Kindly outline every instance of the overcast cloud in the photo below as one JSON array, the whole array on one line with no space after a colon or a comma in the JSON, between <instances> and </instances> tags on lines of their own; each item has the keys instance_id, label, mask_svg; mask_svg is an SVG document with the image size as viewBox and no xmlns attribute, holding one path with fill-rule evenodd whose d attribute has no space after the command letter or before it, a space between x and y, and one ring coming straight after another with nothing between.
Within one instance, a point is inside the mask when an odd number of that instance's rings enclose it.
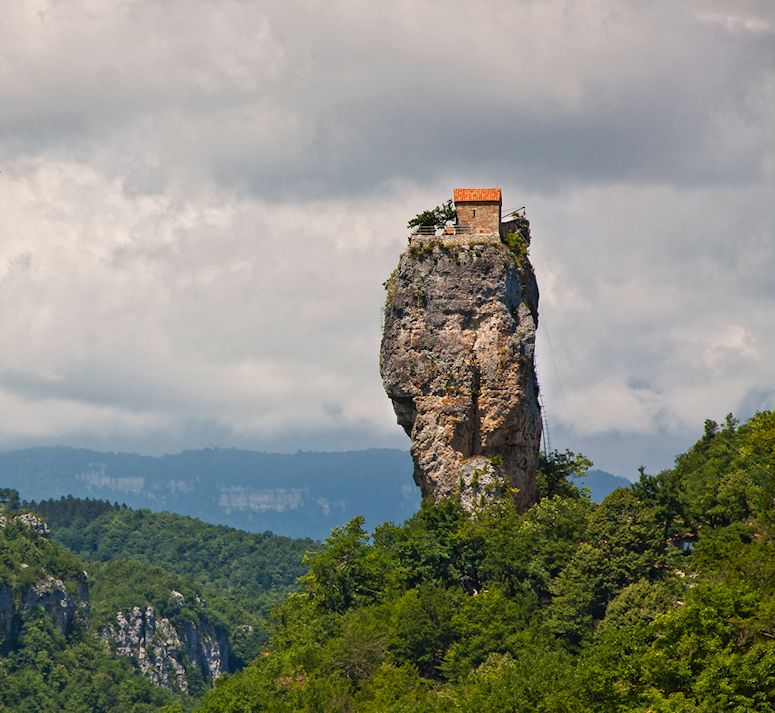
<instances>
[{"instance_id":1,"label":"overcast cloud","mask_svg":"<svg viewBox=\"0 0 775 713\"><path fill-rule=\"evenodd\" d=\"M0 360L0 448L49 443L157 452L216 445L276 450L409 446L381 389L377 357L383 282L405 245L407 218L448 198L456 185L502 185L508 209L526 205L535 236L532 251L541 289L539 367L553 447L586 451L599 466L631 477L641 462L652 471L665 466L701 432L703 420L775 406L775 279L775 10L770 2L597 1L593 2L251 2L30 0L4 3L0 39Z\"/></svg>"}]
</instances>

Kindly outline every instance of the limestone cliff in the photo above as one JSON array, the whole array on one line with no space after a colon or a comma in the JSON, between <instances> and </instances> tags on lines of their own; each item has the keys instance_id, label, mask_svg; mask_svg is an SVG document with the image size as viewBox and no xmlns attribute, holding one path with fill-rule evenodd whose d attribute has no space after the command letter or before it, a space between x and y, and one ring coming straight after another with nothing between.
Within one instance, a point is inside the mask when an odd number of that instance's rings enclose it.
<instances>
[{"instance_id":1,"label":"limestone cliff","mask_svg":"<svg viewBox=\"0 0 775 713\"><path fill-rule=\"evenodd\" d=\"M448 228L431 235L415 234L385 286L387 293L380 364L384 387L393 404L398 421L410 437L415 481L426 498L457 497L468 511L488 499L511 495L520 511L530 506L535 500L535 471L541 435L541 421L534 364L534 347L538 316L538 287L527 253L530 237L528 220L516 217L501 225L498 214L496 226L490 233Z\"/></svg>"},{"instance_id":2,"label":"limestone cliff","mask_svg":"<svg viewBox=\"0 0 775 713\"><path fill-rule=\"evenodd\" d=\"M119 655L130 657L143 675L159 686L187 693L191 674L196 670L207 683L211 683L229 670L229 648L225 633L217 630L201 611L194 621L190 618L176 625L169 618L160 616L152 606L141 608L136 606L127 611L119 611L114 620L101 630L100 635L106 646ZM181 608L185 605L181 594L173 590L172 597ZM201 602L194 602L194 608L202 609Z\"/></svg>"}]
</instances>

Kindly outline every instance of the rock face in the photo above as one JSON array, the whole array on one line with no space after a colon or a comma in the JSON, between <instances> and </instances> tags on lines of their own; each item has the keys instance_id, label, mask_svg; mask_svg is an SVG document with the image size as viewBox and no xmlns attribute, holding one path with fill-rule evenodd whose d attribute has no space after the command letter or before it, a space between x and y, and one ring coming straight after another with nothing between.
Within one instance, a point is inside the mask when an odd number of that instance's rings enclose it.
<instances>
[{"instance_id":1,"label":"rock face","mask_svg":"<svg viewBox=\"0 0 775 713\"><path fill-rule=\"evenodd\" d=\"M76 623L84 622L88 615L88 586L85 572L82 576L70 581L70 588L61 579L46 575L36 582L23 588L20 592L15 593L13 587L5 583L0 585L0 654L4 654L13 649L23 625L24 614L38 608L42 609L51 621L54 628L64 635L70 633Z\"/></svg>"},{"instance_id":2,"label":"rock face","mask_svg":"<svg viewBox=\"0 0 775 713\"><path fill-rule=\"evenodd\" d=\"M186 693L189 689L189 675L197 667L209 684L228 670L229 649L226 635L218 632L202 615L196 623L189 619L177 627L167 618L158 616L154 608L148 605L144 608L134 607L126 612L118 612L114 621L101 630L100 635L107 646L118 654L132 658L142 674L159 686ZM173 596L183 597L178 592L172 592Z\"/></svg>"},{"instance_id":3,"label":"rock face","mask_svg":"<svg viewBox=\"0 0 775 713\"><path fill-rule=\"evenodd\" d=\"M54 627L64 634L69 632L77 621L81 620L85 621L88 615L89 607L89 597L87 576L85 572L80 572L70 584L74 591L70 592L63 581L50 575L46 575L43 579L25 590L22 598L23 610L32 610L39 606L44 610L51 620Z\"/></svg>"},{"instance_id":4,"label":"rock face","mask_svg":"<svg viewBox=\"0 0 775 713\"><path fill-rule=\"evenodd\" d=\"M381 376L399 423L410 437L415 481L425 496L438 500L456 496L469 511L489 499L511 496L520 510L528 508L535 500L535 471L541 435L541 419L534 363L534 347L538 316L538 287L527 253L530 238L528 221L517 217L489 235L471 234L412 235L409 248L401 255L398 267L385 284L387 293L380 358Z\"/></svg>"},{"instance_id":5,"label":"rock face","mask_svg":"<svg viewBox=\"0 0 775 713\"><path fill-rule=\"evenodd\" d=\"M83 571L69 571L66 576L53 574L38 566L24 562L16 562L5 572L7 580L0 582L0 654L6 653L14 648L26 614L40 608L60 633L69 634L76 625L85 623L89 614L89 590L87 573ZM27 547L31 563L39 559L37 540L49 540L50 533L46 523L33 513L0 515L0 528L20 528L23 537L30 541Z\"/></svg>"}]
</instances>

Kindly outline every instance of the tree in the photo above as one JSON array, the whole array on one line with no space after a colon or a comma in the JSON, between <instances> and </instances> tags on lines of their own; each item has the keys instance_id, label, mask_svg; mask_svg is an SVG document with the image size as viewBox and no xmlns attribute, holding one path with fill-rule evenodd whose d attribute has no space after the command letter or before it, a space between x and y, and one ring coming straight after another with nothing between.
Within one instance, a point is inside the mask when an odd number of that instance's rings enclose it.
<instances>
[{"instance_id":1,"label":"tree","mask_svg":"<svg viewBox=\"0 0 775 713\"><path fill-rule=\"evenodd\" d=\"M448 201L437 207L420 213L408 222L408 228L436 228L443 227L447 222L455 219L456 213L451 200Z\"/></svg>"},{"instance_id":2,"label":"tree","mask_svg":"<svg viewBox=\"0 0 775 713\"><path fill-rule=\"evenodd\" d=\"M353 519L345 525L332 531L331 537L327 539L325 549L304 559L309 568L309 572L299 579L300 586L322 610L341 613L353 606L373 601L381 595L384 579L367 544L368 536L363 527L364 518L360 516Z\"/></svg>"},{"instance_id":3,"label":"tree","mask_svg":"<svg viewBox=\"0 0 775 713\"><path fill-rule=\"evenodd\" d=\"M0 512L4 509L11 511L19 510L19 494L17 490L10 488L0 488Z\"/></svg>"},{"instance_id":4,"label":"tree","mask_svg":"<svg viewBox=\"0 0 775 713\"><path fill-rule=\"evenodd\" d=\"M573 481L584 476L593 464L588 458L581 454L566 449L564 452L554 451L547 454L540 453L536 475L537 499L559 495L566 497L579 497L581 493Z\"/></svg>"}]
</instances>

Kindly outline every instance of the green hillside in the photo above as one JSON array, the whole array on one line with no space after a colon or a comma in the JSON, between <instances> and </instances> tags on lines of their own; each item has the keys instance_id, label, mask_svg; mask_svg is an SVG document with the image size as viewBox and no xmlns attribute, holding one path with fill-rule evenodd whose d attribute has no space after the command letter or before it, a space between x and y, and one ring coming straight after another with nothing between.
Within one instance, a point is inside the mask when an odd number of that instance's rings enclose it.
<instances>
[{"instance_id":1,"label":"green hillside","mask_svg":"<svg viewBox=\"0 0 775 713\"><path fill-rule=\"evenodd\" d=\"M235 587L256 593L292 585L304 570L301 561L308 550L316 548L318 543L310 539L296 539L265 533L251 533L220 525L212 525L193 518L166 512L154 512L113 505L103 501L94 501L68 497L60 499L27 503L29 507L42 515L51 528L54 539L86 560L105 561L117 557L139 558L191 577L200 582L208 582L217 586Z\"/></svg>"},{"instance_id":2,"label":"green hillside","mask_svg":"<svg viewBox=\"0 0 775 713\"><path fill-rule=\"evenodd\" d=\"M188 710L218 674L236 670L259 654L266 641L266 617L269 607L281 601L305 569L301 562L306 552L320 547L315 541L248 533L178 515L134 510L114 503L69 497L36 503L19 503L18 493L7 488L0 493L0 710L151 711L176 702ZM90 685L79 686L80 677L90 678Z\"/></svg>"},{"instance_id":3,"label":"green hillside","mask_svg":"<svg viewBox=\"0 0 775 713\"><path fill-rule=\"evenodd\" d=\"M48 539L39 520L24 512L0 511L0 711L88 712L115 712L150 713L180 699L168 691L157 687L140 675L128 659L111 655L89 624L88 591L83 573L84 564L74 555Z\"/></svg>"},{"instance_id":4,"label":"green hillside","mask_svg":"<svg viewBox=\"0 0 775 713\"><path fill-rule=\"evenodd\" d=\"M369 535L358 518L334 532L320 552L311 557L299 589L276 611L270 649L243 671L225 679L205 697L202 711L425 711L508 712L633 711L652 712L771 711L775 705L775 582L775 413L761 413L739 428L731 416L722 427L708 421L702 438L668 470L655 476L644 475L633 488L614 490L599 506L584 498L567 482L575 459L566 457L547 465L542 500L523 516L501 503L469 518L453 503L425 507L402 527L386 523Z\"/></svg>"},{"instance_id":5,"label":"green hillside","mask_svg":"<svg viewBox=\"0 0 775 713\"><path fill-rule=\"evenodd\" d=\"M193 518L169 513L155 513L93 500L64 497L60 499L28 503L29 507L44 516L51 527L53 539L88 562L103 563L131 560L145 562L169 573L176 573L198 587L212 611L224 621L229 630L232 652L237 666L252 660L265 642L264 620L269 608L279 602L305 570L302 561L306 553L319 547L316 541L275 536L270 533L256 534L202 522ZM89 570L99 573L111 570L92 566Z\"/></svg>"}]
</instances>

